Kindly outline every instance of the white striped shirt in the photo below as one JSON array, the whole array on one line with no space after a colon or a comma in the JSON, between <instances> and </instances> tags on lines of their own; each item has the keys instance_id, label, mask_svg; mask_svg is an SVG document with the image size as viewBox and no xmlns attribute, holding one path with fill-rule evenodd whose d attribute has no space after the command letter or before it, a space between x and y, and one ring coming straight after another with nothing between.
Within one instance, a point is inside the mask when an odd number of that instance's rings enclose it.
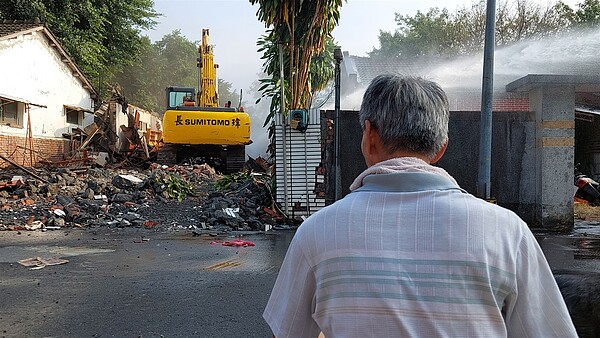
<instances>
[{"instance_id":1,"label":"white striped shirt","mask_svg":"<svg viewBox=\"0 0 600 338\"><path fill-rule=\"evenodd\" d=\"M525 223L511 211L483 201L465 192L444 176L430 173L395 173L384 175L371 175L366 178L364 186L308 218L298 229L291 243L263 315L276 337L317 337L321 330L327 338L343 337L577 337L576 332L559 290L539 245Z\"/></svg>"}]
</instances>

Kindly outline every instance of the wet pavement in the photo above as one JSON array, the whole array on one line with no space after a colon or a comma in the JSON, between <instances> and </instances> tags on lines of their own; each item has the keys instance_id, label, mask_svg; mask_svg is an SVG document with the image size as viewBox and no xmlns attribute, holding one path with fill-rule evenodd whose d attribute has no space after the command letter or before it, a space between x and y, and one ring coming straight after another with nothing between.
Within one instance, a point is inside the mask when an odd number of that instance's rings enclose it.
<instances>
[{"instance_id":1,"label":"wet pavement","mask_svg":"<svg viewBox=\"0 0 600 338\"><path fill-rule=\"evenodd\" d=\"M293 235L293 231L256 232L238 233L218 236L209 234L195 235L187 231L152 231L143 228L101 229L95 230L75 230L18 232L0 231L0 337L271 337L271 331L262 319L262 313L283 258ZM571 234L559 234L542 231L534 231L554 271L566 270L581 274L600 273L600 222L580 222ZM37 257L48 258L54 256L67 259L69 263L32 270L17 263L21 259ZM238 238L256 243L253 247L227 247L213 242L229 241Z\"/></svg>"},{"instance_id":2,"label":"wet pavement","mask_svg":"<svg viewBox=\"0 0 600 338\"><path fill-rule=\"evenodd\" d=\"M93 232L80 230L47 232L0 232L0 337L264 337L271 337L271 331L262 319L262 313L293 232L239 234L242 239L254 242L257 246L236 248L210 243L232 240L233 236L224 237L207 235L195 236L186 232L154 233L144 229L123 229L114 231ZM49 266L33 271L17 263L19 259L56 256L69 260L68 264Z\"/></svg>"},{"instance_id":3,"label":"wet pavement","mask_svg":"<svg viewBox=\"0 0 600 338\"><path fill-rule=\"evenodd\" d=\"M536 230L533 231L540 244L553 271L562 270L567 270L585 273L593 272L600 273L600 222L577 221L574 230L570 233L563 234Z\"/></svg>"}]
</instances>

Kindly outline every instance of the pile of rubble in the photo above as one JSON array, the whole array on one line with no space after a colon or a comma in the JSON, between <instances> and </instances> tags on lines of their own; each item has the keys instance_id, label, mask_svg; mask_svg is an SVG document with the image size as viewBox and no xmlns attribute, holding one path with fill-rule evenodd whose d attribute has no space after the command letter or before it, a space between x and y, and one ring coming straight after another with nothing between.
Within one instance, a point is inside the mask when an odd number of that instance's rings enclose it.
<instances>
[{"instance_id":1,"label":"pile of rubble","mask_svg":"<svg viewBox=\"0 0 600 338\"><path fill-rule=\"evenodd\" d=\"M248 172L225 176L220 175L208 165L164 166L153 164L147 170L131 169L88 168L74 169L61 168L28 173L16 169L3 169L0 173L0 230L46 230L70 227L143 227L184 228L196 231L267 230L273 227L285 227L285 218L278 212L270 190L271 178L268 174Z\"/></svg>"}]
</instances>

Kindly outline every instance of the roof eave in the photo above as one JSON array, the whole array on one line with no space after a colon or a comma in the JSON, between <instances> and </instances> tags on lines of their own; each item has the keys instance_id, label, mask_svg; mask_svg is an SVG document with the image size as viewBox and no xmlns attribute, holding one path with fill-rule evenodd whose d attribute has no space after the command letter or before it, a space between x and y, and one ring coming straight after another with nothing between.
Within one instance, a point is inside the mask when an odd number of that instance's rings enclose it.
<instances>
[{"instance_id":1,"label":"roof eave","mask_svg":"<svg viewBox=\"0 0 600 338\"><path fill-rule=\"evenodd\" d=\"M41 26L46 36L51 42L51 47L56 48L60 52L61 56L61 60L73 71L73 75L79 79L83 83L83 87L90 92L91 96L95 99L98 95L98 92L96 91L91 83L79 68L76 64L69 56L52 32L44 26Z\"/></svg>"}]
</instances>

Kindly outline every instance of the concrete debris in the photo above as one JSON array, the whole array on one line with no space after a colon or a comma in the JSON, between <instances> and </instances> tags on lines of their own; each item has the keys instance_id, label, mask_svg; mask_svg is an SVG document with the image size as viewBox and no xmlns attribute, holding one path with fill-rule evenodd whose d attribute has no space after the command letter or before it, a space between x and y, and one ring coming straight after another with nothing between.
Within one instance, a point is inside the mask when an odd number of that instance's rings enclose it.
<instances>
[{"instance_id":1,"label":"concrete debris","mask_svg":"<svg viewBox=\"0 0 600 338\"><path fill-rule=\"evenodd\" d=\"M126 174L122 174L114 177L111 183L118 188L123 189L132 189L137 190L142 189L145 183L145 180L132 175Z\"/></svg>"},{"instance_id":2,"label":"concrete debris","mask_svg":"<svg viewBox=\"0 0 600 338\"><path fill-rule=\"evenodd\" d=\"M171 227L210 232L239 230L258 231L290 227L277 208L270 190L271 177L268 173L244 172L224 177L207 165L166 166L153 163L146 169L133 168L123 169L90 166L77 168L48 168L36 171L47 183L16 173L17 169L7 168L0 172L0 230L51 230L68 228L119 227L143 227L155 229ZM262 160L252 162L255 168L262 168L255 163L267 163Z\"/></svg>"},{"instance_id":3,"label":"concrete debris","mask_svg":"<svg viewBox=\"0 0 600 338\"><path fill-rule=\"evenodd\" d=\"M30 270L36 270L41 269L47 266L60 265L68 263L69 261L65 259L61 259L57 257L45 258L38 257L29 258L20 260L19 259L18 263L26 267L30 267L29 271Z\"/></svg>"},{"instance_id":4,"label":"concrete debris","mask_svg":"<svg viewBox=\"0 0 600 338\"><path fill-rule=\"evenodd\" d=\"M54 209L53 213L57 216L62 218L66 217L66 213L63 210L59 209Z\"/></svg>"}]
</instances>

